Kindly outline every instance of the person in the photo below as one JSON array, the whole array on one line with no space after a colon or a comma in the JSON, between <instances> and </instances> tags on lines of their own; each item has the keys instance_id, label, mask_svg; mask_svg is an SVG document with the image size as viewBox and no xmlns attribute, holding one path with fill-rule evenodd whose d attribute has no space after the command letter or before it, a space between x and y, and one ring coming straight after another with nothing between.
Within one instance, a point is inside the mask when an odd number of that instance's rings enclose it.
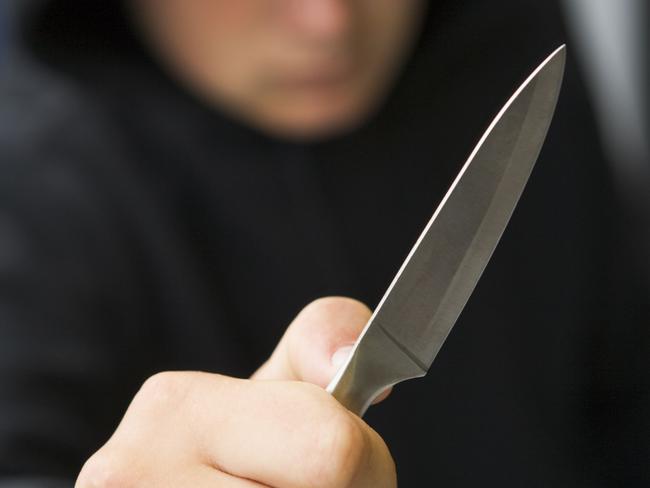
<instances>
[{"instance_id":1,"label":"person","mask_svg":"<svg viewBox=\"0 0 650 488\"><path fill-rule=\"evenodd\" d=\"M0 487L100 486L383 487L406 486L646 486L648 479L647 298L635 265L619 255L617 198L601 155L578 73L569 65L558 112L533 177L489 267L426 379L401 385L363 420L348 412L322 390L368 318L367 304L376 304L421 229L492 116L534 66L565 39L555 4L529 1L495 2L327 0L212 1L149 0L97 3L74 0L23 1L14 3L14 40L2 79L0 211Z\"/></svg>"}]
</instances>

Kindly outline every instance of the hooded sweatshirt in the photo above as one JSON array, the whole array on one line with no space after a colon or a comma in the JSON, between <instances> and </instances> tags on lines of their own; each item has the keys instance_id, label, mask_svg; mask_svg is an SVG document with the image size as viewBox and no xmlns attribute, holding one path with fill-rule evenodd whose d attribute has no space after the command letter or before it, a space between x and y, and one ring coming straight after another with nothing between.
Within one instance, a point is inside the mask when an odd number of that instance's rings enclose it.
<instances>
[{"instance_id":1,"label":"hooded sweatshirt","mask_svg":"<svg viewBox=\"0 0 650 488\"><path fill-rule=\"evenodd\" d=\"M110 437L133 395L148 376L164 370L200 370L246 378L268 357L291 319L307 302L325 295L347 295L375 306L440 199L490 120L529 72L566 38L552 1L431 1L420 40L385 103L362 127L322 142L298 143L268 136L201 102L142 46L119 2L66 1L13 2L11 41L0 86L0 488L71 486L84 461ZM570 61L556 116L535 170L498 249L426 379L401 384L387 402L370 410L365 419L384 437L395 459L401 486L647 486L649 450L647 292L633 262L621 254L623 217L597 140L579 76Z\"/></svg>"}]
</instances>

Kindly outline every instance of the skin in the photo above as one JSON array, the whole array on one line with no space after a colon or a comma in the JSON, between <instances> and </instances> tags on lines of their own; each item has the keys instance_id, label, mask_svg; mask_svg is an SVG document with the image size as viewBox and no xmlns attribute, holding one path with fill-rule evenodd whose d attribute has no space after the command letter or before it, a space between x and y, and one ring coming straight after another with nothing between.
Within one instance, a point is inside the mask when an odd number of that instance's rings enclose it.
<instances>
[{"instance_id":1,"label":"skin","mask_svg":"<svg viewBox=\"0 0 650 488\"><path fill-rule=\"evenodd\" d=\"M422 0L195 0L133 0L133 15L145 40L171 74L209 104L217 106L248 124L273 135L291 139L315 139L329 136L350 129L365 120L384 98L405 59L418 30L424 4Z\"/></svg>"},{"instance_id":2,"label":"skin","mask_svg":"<svg viewBox=\"0 0 650 488\"><path fill-rule=\"evenodd\" d=\"M146 381L131 403L120 424L108 442L84 464L75 487L235 487L396 488L395 466L387 447L378 434L323 390L338 369L331 361L335 354L355 341L371 314L367 307L351 299L328 298L311 303L295 318L269 360L248 380L198 372L162 372ZM134 23L164 67L196 96L269 135L296 140L313 140L346 131L366 120L382 101L398 73L416 33L424 0L131 0Z\"/></svg>"},{"instance_id":3,"label":"skin","mask_svg":"<svg viewBox=\"0 0 650 488\"><path fill-rule=\"evenodd\" d=\"M200 372L167 372L158 374L146 381L133 400L118 428L108 442L86 462L76 482L76 488L119 487L178 487L375 488L396 488L395 466L386 444L363 420L346 410L322 388L336 372L336 366L330 360L337 350L354 342L370 316L370 310L361 303L345 298L325 298L308 305L292 323L269 360L248 381Z\"/></svg>"}]
</instances>

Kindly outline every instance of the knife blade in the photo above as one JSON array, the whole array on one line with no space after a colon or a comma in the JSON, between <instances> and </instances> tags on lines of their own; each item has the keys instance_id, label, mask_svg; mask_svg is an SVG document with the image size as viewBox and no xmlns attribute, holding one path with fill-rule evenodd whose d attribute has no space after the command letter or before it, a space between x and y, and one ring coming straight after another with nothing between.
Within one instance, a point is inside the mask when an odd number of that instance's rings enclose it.
<instances>
[{"instance_id":1,"label":"knife blade","mask_svg":"<svg viewBox=\"0 0 650 488\"><path fill-rule=\"evenodd\" d=\"M405 380L425 375L446 339L479 280L512 214L537 159L553 116L563 78L567 48L563 44L543 61L515 92L496 116L477 144L405 260L365 327L346 362L341 367L327 389L338 400L350 410L362 416L376 396L388 387Z\"/></svg>"}]
</instances>

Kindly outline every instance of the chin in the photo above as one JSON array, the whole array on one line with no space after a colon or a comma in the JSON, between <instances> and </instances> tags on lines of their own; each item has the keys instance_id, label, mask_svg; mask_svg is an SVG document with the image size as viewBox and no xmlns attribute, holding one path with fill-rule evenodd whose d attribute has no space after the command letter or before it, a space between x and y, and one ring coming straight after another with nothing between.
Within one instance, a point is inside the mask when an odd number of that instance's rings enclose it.
<instances>
[{"instance_id":1,"label":"chin","mask_svg":"<svg viewBox=\"0 0 650 488\"><path fill-rule=\"evenodd\" d=\"M335 137L346 133L360 126L368 119L375 105L368 100L360 98L341 100L336 102L299 104L293 107L285 105L272 112L272 116L266 117L262 124L263 130L273 135L286 139L308 142L322 140Z\"/></svg>"}]
</instances>

